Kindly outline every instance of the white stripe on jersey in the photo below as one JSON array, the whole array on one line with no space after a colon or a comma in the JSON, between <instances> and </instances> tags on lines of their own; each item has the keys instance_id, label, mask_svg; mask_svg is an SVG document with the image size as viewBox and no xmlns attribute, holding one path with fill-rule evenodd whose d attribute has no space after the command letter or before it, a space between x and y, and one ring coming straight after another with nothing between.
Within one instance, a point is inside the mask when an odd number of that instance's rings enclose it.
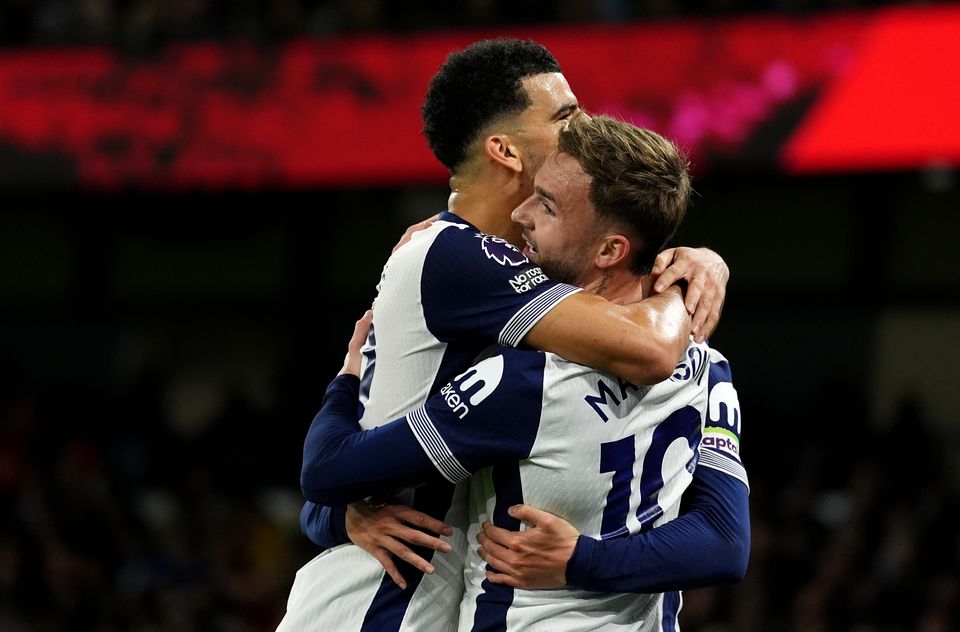
<instances>
[{"instance_id":1,"label":"white stripe on jersey","mask_svg":"<svg viewBox=\"0 0 960 632\"><path fill-rule=\"evenodd\" d=\"M747 473L744 467L739 463L730 458L722 456L709 449L701 449L698 465L708 467L722 472L734 477L744 483L749 490L749 485Z\"/></svg>"},{"instance_id":2,"label":"white stripe on jersey","mask_svg":"<svg viewBox=\"0 0 960 632\"><path fill-rule=\"evenodd\" d=\"M517 347L529 331L551 308L571 294L569 288L558 286L543 294L517 313L504 327L500 334L498 340L501 346Z\"/></svg>"},{"instance_id":3,"label":"white stripe on jersey","mask_svg":"<svg viewBox=\"0 0 960 632\"><path fill-rule=\"evenodd\" d=\"M452 483L458 483L469 478L470 474L460 463L441 436L424 408L420 408L406 415L407 422L419 443L440 473Z\"/></svg>"}]
</instances>

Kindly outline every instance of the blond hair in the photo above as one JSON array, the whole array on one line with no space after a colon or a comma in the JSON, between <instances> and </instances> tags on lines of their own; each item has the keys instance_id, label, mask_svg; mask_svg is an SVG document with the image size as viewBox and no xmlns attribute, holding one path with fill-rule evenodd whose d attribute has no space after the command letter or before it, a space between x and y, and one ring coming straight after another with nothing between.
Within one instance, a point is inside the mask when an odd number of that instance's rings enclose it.
<instances>
[{"instance_id":1,"label":"blond hair","mask_svg":"<svg viewBox=\"0 0 960 632\"><path fill-rule=\"evenodd\" d=\"M627 232L633 246L634 254L631 269L638 274L649 273L656 256L674 234L684 218L691 191L687 157L675 144L655 132L603 115L574 117L559 136L559 151L573 156L592 180L589 195L598 217Z\"/></svg>"}]
</instances>

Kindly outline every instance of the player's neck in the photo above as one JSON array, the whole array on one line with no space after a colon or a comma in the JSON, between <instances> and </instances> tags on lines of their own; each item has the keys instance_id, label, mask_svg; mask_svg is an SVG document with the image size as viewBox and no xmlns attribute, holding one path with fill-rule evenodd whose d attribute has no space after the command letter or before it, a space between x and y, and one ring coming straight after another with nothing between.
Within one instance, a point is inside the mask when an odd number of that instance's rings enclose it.
<instances>
[{"instance_id":1,"label":"player's neck","mask_svg":"<svg viewBox=\"0 0 960 632\"><path fill-rule=\"evenodd\" d=\"M475 226L483 232L503 238L518 247L523 247L522 228L512 221L510 216L514 208L522 202L521 195L505 194L502 189L498 191L480 181L459 181L455 178L451 178L452 191L448 201L449 210Z\"/></svg>"},{"instance_id":2,"label":"player's neck","mask_svg":"<svg viewBox=\"0 0 960 632\"><path fill-rule=\"evenodd\" d=\"M627 304L639 301L646 297L651 295L653 279L648 275L640 277L626 268L604 269L595 268L578 283L583 290L597 295L619 304Z\"/></svg>"}]
</instances>

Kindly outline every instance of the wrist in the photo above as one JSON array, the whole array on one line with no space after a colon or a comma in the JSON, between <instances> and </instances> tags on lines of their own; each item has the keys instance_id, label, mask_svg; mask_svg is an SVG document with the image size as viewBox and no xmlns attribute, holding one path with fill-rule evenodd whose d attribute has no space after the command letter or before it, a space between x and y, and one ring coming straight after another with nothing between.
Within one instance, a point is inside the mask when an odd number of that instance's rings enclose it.
<instances>
[{"instance_id":1,"label":"wrist","mask_svg":"<svg viewBox=\"0 0 960 632\"><path fill-rule=\"evenodd\" d=\"M352 542L348 534L346 524L346 506L340 505L330 507L330 529L335 540L341 543Z\"/></svg>"},{"instance_id":2,"label":"wrist","mask_svg":"<svg viewBox=\"0 0 960 632\"><path fill-rule=\"evenodd\" d=\"M580 535L577 540L573 553L567 563L565 575L567 585L581 587L589 575L590 563L593 556L593 552L599 542L587 536Z\"/></svg>"},{"instance_id":3,"label":"wrist","mask_svg":"<svg viewBox=\"0 0 960 632\"><path fill-rule=\"evenodd\" d=\"M386 506L389 502L389 500L383 497L379 496L367 496L363 501L370 509L377 510Z\"/></svg>"}]
</instances>

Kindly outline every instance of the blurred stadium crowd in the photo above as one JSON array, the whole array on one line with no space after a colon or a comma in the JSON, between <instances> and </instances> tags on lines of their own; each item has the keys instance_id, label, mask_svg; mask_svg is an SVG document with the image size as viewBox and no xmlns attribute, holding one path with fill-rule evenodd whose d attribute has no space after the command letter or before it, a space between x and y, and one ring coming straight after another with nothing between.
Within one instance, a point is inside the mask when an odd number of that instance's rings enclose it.
<instances>
[{"instance_id":1,"label":"blurred stadium crowd","mask_svg":"<svg viewBox=\"0 0 960 632\"><path fill-rule=\"evenodd\" d=\"M8 632L87 630L220 630L236 632L272 630L282 615L288 589L297 568L317 552L299 533L295 522L298 504L288 479L297 468L278 452L258 450L258 435L285 415L277 408L257 409L237 394L212 425L200 436L182 436L161 412L164 408L154 374L119 400L115 394L73 391L33 392L6 367L0 413L0 495L3 519L0 534L0 628ZM941 548L960 534L960 500L948 480L917 409L906 403L896 424L882 433L865 422L859 406L845 395L834 402L848 423L836 424L825 437L810 433L793 452L751 450L753 547L747 578L737 586L686 592L682 621L685 630L744 632L853 630L946 632L960 625L960 551ZM773 411L751 410L749 448L784 429L763 426L784 420ZM911 449L902 450L902 437L911 435ZM852 444L857 444L857 459L848 458Z\"/></svg>"},{"instance_id":2,"label":"blurred stadium crowd","mask_svg":"<svg viewBox=\"0 0 960 632\"><path fill-rule=\"evenodd\" d=\"M6 46L106 43L138 51L170 41L201 38L238 38L268 42L300 35L314 36L377 32L417 31L441 28L488 27L507 25L583 23L699 16L719 16L758 12L780 12L801 13L814 10L877 6L891 3L887 0L661 0L469 0L457 3L432 1L400 3L381 0L6 0L0 7L0 42Z\"/></svg>"},{"instance_id":3,"label":"blurred stadium crowd","mask_svg":"<svg viewBox=\"0 0 960 632\"><path fill-rule=\"evenodd\" d=\"M308 420L327 374L311 375L284 387L272 382L263 398L235 388L202 431L187 430L173 419L163 386L175 378L170 367L155 366L121 388L84 388L68 382L37 385L13 356L0 355L0 630L7 632L150 630L249 632L275 629L296 570L318 552L298 531L297 454ZM789 411L748 407L744 454L752 482L753 548L747 579L740 585L687 592L681 621L688 632L827 631L831 630L944 632L960 629L960 499L921 406L905 401L894 424L882 430L867 419L868 404L841 387L825 405L831 420L817 429L789 432L775 424L796 424ZM881 4L864 0L596 0L541 0L393 3L382 0L237 0L7 0L0 5L0 44L7 47L103 43L134 50L191 38L245 38L271 42L292 36L538 23L543 24L824 9ZM347 329L333 332L338 354ZM304 361L281 375L314 366Z\"/></svg>"}]
</instances>

